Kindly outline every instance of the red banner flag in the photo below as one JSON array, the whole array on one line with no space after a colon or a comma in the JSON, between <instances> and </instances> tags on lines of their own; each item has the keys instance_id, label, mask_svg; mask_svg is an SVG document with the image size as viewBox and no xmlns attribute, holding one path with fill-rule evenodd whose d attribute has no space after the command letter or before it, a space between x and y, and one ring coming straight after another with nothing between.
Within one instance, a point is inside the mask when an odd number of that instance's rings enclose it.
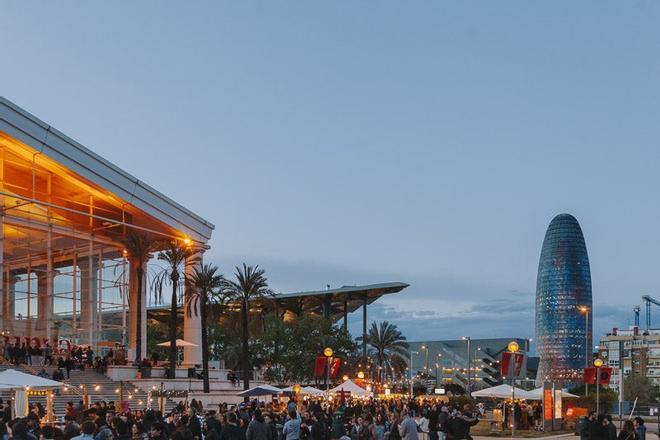
<instances>
[{"instance_id":1,"label":"red banner flag","mask_svg":"<svg viewBox=\"0 0 660 440\"><path fill-rule=\"evenodd\" d=\"M584 383L587 384L595 384L596 376L596 371L595 367L586 367L588 368L584 368Z\"/></svg>"},{"instance_id":2,"label":"red banner flag","mask_svg":"<svg viewBox=\"0 0 660 440\"><path fill-rule=\"evenodd\" d=\"M339 358L334 358L331 365L330 372L330 377L334 379L338 375L341 364L341 359Z\"/></svg>"},{"instance_id":3,"label":"red banner flag","mask_svg":"<svg viewBox=\"0 0 660 440\"><path fill-rule=\"evenodd\" d=\"M502 358L500 364L500 374L508 379L517 379L524 378L525 374L522 370L524 363L525 356L524 353L520 353L502 352Z\"/></svg>"},{"instance_id":4,"label":"red banner flag","mask_svg":"<svg viewBox=\"0 0 660 440\"><path fill-rule=\"evenodd\" d=\"M326 358L321 356L320 356L316 358L314 368L314 377L323 377L325 374L325 370L327 362Z\"/></svg>"},{"instance_id":5,"label":"red banner flag","mask_svg":"<svg viewBox=\"0 0 660 440\"><path fill-rule=\"evenodd\" d=\"M612 372L612 368L606 367L601 367L597 369L594 367L589 367L584 369L584 384L596 384L596 370L598 370L598 383L602 385L606 385L610 383Z\"/></svg>"}]
</instances>

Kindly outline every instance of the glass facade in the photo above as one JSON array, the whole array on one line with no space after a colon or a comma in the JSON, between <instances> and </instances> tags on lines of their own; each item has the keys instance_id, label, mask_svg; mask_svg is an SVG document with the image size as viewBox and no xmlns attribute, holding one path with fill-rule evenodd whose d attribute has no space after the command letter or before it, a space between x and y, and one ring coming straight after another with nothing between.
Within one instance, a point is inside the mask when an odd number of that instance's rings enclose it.
<instances>
[{"instance_id":1,"label":"glass facade","mask_svg":"<svg viewBox=\"0 0 660 440\"><path fill-rule=\"evenodd\" d=\"M537 382L550 381L561 384L581 382L583 368L588 365L592 344L592 294L589 261L585 241L579 223L571 214L560 214L551 221L544 238L538 269L536 297L536 337L537 349L540 360L537 378Z\"/></svg>"}]
</instances>

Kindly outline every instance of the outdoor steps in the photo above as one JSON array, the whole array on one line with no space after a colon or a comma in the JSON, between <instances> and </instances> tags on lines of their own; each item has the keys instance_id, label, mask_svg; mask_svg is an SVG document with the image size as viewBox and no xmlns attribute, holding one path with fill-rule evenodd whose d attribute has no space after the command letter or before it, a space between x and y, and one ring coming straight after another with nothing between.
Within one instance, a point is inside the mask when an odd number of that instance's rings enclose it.
<instances>
[{"instance_id":1,"label":"outdoor steps","mask_svg":"<svg viewBox=\"0 0 660 440\"><path fill-rule=\"evenodd\" d=\"M54 402L54 409L56 416L63 416L66 411L66 402L71 401L76 405L82 398L82 390L81 385L86 385L90 399L90 404L100 401L119 401L119 395L117 391L120 387L120 383L112 380L102 374L90 369L82 370L72 370L69 378L62 381L70 386L67 391L61 390L56 394ZM147 402L147 393L138 389L129 382L123 382L124 400L129 401L129 408L142 409L146 408ZM0 370L15 369L30 374L36 374L41 370L40 366L15 365L1 364ZM41 396L31 396L29 402L39 402L45 407L46 398ZM166 400L166 412L175 407L174 401ZM48 366L44 367L51 377L56 368ZM10 398L10 392L0 393L3 399ZM151 406L155 406L158 402L154 399Z\"/></svg>"}]
</instances>

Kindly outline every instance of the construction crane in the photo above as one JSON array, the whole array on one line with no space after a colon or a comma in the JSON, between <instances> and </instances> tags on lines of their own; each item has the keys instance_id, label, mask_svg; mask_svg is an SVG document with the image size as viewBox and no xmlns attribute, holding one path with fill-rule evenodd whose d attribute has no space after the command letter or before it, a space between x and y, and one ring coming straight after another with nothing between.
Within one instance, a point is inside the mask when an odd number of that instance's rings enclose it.
<instances>
[{"instance_id":1,"label":"construction crane","mask_svg":"<svg viewBox=\"0 0 660 440\"><path fill-rule=\"evenodd\" d=\"M634 312L634 325L637 327L639 327L640 323L640 306L635 306L633 310Z\"/></svg>"},{"instance_id":2,"label":"construction crane","mask_svg":"<svg viewBox=\"0 0 660 440\"><path fill-rule=\"evenodd\" d=\"M660 301L658 301L651 297L647 295L642 296L642 298L645 302L646 308L646 330L647 334L650 329L651 325L651 304L654 304L660 306Z\"/></svg>"}]
</instances>

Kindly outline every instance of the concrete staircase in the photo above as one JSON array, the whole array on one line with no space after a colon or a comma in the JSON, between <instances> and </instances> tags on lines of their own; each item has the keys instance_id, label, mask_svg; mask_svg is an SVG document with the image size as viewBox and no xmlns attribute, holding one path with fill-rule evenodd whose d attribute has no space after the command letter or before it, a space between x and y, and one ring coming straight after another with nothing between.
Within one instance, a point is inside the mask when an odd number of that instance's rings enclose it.
<instances>
[{"instance_id":1,"label":"concrete staircase","mask_svg":"<svg viewBox=\"0 0 660 440\"><path fill-rule=\"evenodd\" d=\"M147 393L137 388L130 382L121 383L110 379L102 374L90 369L82 370L72 370L69 379L64 380L69 386L56 393L54 404L54 412L57 417L63 417L66 412L66 403L70 401L76 404L82 399L84 386L86 386L90 399L90 404L100 401L118 401L120 396L119 389L123 388L124 399L129 402L129 409L144 409L147 405ZM0 364L0 371L15 369L30 374L37 374L41 370L40 366ZM29 400L33 403L40 402L45 408L46 396L31 396ZM174 401L166 400L166 412L175 407ZM9 392L0 393L3 400L11 397ZM44 367L50 376L56 368L52 367ZM158 406L155 397L152 402L152 407Z\"/></svg>"}]
</instances>

